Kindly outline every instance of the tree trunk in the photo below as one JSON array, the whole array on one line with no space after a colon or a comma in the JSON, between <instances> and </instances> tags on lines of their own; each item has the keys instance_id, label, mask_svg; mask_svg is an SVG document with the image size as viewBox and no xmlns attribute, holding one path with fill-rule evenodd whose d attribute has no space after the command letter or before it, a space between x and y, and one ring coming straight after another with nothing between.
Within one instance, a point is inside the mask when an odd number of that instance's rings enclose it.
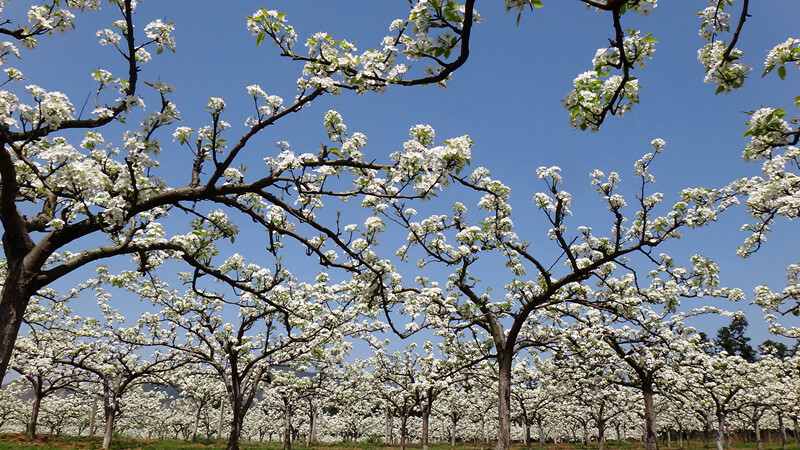
<instances>
[{"instance_id":1,"label":"tree trunk","mask_svg":"<svg viewBox=\"0 0 800 450\"><path fill-rule=\"evenodd\" d=\"M724 435L725 427L725 416L718 412L717 419L717 432L715 435L715 442L718 450L724 450L724 445L725 433Z\"/></svg>"},{"instance_id":2,"label":"tree trunk","mask_svg":"<svg viewBox=\"0 0 800 450\"><path fill-rule=\"evenodd\" d=\"M26 434L29 439L35 439L36 435L36 430L38 419L39 414L41 406L41 402L43 397L41 387L41 380L39 380L38 385L34 387L34 395L30 419L27 425L26 430Z\"/></svg>"},{"instance_id":3,"label":"tree trunk","mask_svg":"<svg viewBox=\"0 0 800 450\"><path fill-rule=\"evenodd\" d=\"M231 405L232 409L232 414L233 416L230 424L231 428L229 434L228 442L226 448L228 450L239 450L239 442L242 432L244 416L240 400L234 399Z\"/></svg>"},{"instance_id":4,"label":"tree trunk","mask_svg":"<svg viewBox=\"0 0 800 450\"><path fill-rule=\"evenodd\" d=\"M760 425L758 420L753 420L755 438L758 450L762 450L762 445L761 434Z\"/></svg>"},{"instance_id":5,"label":"tree trunk","mask_svg":"<svg viewBox=\"0 0 800 450\"><path fill-rule=\"evenodd\" d=\"M388 445L393 445L393 421L394 415L391 407L388 401L386 403L385 433L385 440Z\"/></svg>"},{"instance_id":6,"label":"tree trunk","mask_svg":"<svg viewBox=\"0 0 800 450\"><path fill-rule=\"evenodd\" d=\"M656 422L656 415L654 403L654 389L652 380L648 379L643 379L641 388L643 396L644 402L645 432L644 440L646 450L658 450L658 446Z\"/></svg>"},{"instance_id":7,"label":"tree trunk","mask_svg":"<svg viewBox=\"0 0 800 450\"><path fill-rule=\"evenodd\" d=\"M597 422L598 438L597 436L598 444L598 450L605 450L605 435L606 425L605 420L598 420Z\"/></svg>"},{"instance_id":8,"label":"tree trunk","mask_svg":"<svg viewBox=\"0 0 800 450\"><path fill-rule=\"evenodd\" d=\"M543 419L539 418L536 420L538 433L539 448L543 448L545 443L545 434L543 428L542 420Z\"/></svg>"},{"instance_id":9,"label":"tree trunk","mask_svg":"<svg viewBox=\"0 0 800 450\"><path fill-rule=\"evenodd\" d=\"M7 258L7 272L3 287L0 291L0 381L5 377L26 308L33 293L29 282L26 283L22 267L22 258L13 258L11 249L4 233L3 240ZM13 245L14 248L22 245ZM14 263L14 259L19 260Z\"/></svg>"},{"instance_id":10,"label":"tree trunk","mask_svg":"<svg viewBox=\"0 0 800 450\"><path fill-rule=\"evenodd\" d=\"M112 406L107 406L104 408L105 412L105 422L103 439L102 446L103 449L109 449L113 434L115 422L116 414L116 409Z\"/></svg>"},{"instance_id":11,"label":"tree trunk","mask_svg":"<svg viewBox=\"0 0 800 450\"><path fill-rule=\"evenodd\" d=\"M290 450L291 448L292 435L291 432L292 412L290 398L288 397L283 397L284 409L284 429L283 450Z\"/></svg>"},{"instance_id":12,"label":"tree trunk","mask_svg":"<svg viewBox=\"0 0 800 450\"><path fill-rule=\"evenodd\" d=\"M429 450L429 422L432 402L430 395L426 404L421 407L422 432L421 439L421 444L422 450Z\"/></svg>"},{"instance_id":13,"label":"tree trunk","mask_svg":"<svg viewBox=\"0 0 800 450\"><path fill-rule=\"evenodd\" d=\"M508 349L498 353L497 357L498 361L498 421L496 450L508 450L510 446L511 412L510 390L511 382L511 371L513 352L513 345L509 345Z\"/></svg>"},{"instance_id":14,"label":"tree trunk","mask_svg":"<svg viewBox=\"0 0 800 450\"><path fill-rule=\"evenodd\" d=\"M582 440L585 447L588 448L589 446L588 421L584 421L583 423L582 421L582 436L583 434Z\"/></svg>"},{"instance_id":15,"label":"tree trunk","mask_svg":"<svg viewBox=\"0 0 800 450\"><path fill-rule=\"evenodd\" d=\"M531 421L526 417L524 418L525 436L525 442L527 450L531 450L532 446L531 429Z\"/></svg>"},{"instance_id":16,"label":"tree trunk","mask_svg":"<svg viewBox=\"0 0 800 450\"><path fill-rule=\"evenodd\" d=\"M455 414L451 414L451 434L450 438L452 447L455 447L456 441L457 424L458 420L458 416Z\"/></svg>"},{"instance_id":17,"label":"tree trunk","mask_svg":"<svg viewBox=\"0 0 800 450\"><path fill-rule=\"evenodd\" d=\"M309 430L307 440L305 445L309 447L316 442L317 422L317 412L314 406L314 402L309 397L308 401L309 413Z\"/></svg>"},{"instance_id":18,"label":"tree trunk","mask_svg":"<svg viewBox=\"0 0 800 450\"><path fill-rule=\"evenodd\" d=\"M615 425L616 435L616 439L618 444L617 447L620 448L622 442L620 430L621 425L618 421Z\"/></svg>"},{"instance_id":19,"label":"tree trunk","mask_svg":"<svg viewBox=\"0 0 800 450\"><path fill-rule=\"evenodd\" d=\"M710 412L706 412L705 417L706 418L705 423L705 429L703 435L703 441L704 447L708 446L709 441L712 433L712 417Z\"/></svg>"},{"instance_id":20,"label":"tree trunk","mask_svg":"<svg viewBox=\"0 0 800 450\"><path fill-rule=\"evenodd\" d=\"M793 420L794 428L794 435L795 439L798 443L800 446L800 433L798 433L798 418L799 417L795 416L791 419Z\"/></svg>"},{"instance_id":21,"label":"tree trunk","mask_svg":"<svg viewBox=\"0 0 800 450\"><path fill-rule=\"evenodd\" d=\"M201 419L203 403L199 403L197 407L196 413L194 419L191 435L191 441L196 443L198 436L199 424Z\"/></svg>"},{"instance_id":22,"label":"tree trunk","mask_svg":"<svg viewBox=\"0 0 800 450\"><path fill-rule=\"evenodd\" d=\"M400 441L401 449L406 450L407 436L407 424L408 416L404 411L401 415Z\"/></svg>"},{"instance_id":23,"label":"tree trunk","mask_svg":"<svg viewBox=\"0 0 800 450\"><path fill-rule=\"evenodd\" d=\"M784 424L783 419L783 414L779 412L778 414L779 432L781 440L782 448L782 449L786 450L787 440L786 433Z\"/></svg>"},{"instance_id":24,"label":"tree trunk","mask_svg":"<svg viewBox=\"0 0 800 450\"><path fill-rule=\"evenodd\" d=\"M224 407L226 400L224 394L220 400L219 414L219 418L217 430L217 438L222 439L223 428L224 422Z\"/></svg>"},{"instance_id":25,"label":"tree trunk","mask_svg":"<svg viewBox=\"0 0 800 450\"><path fill-rule=\"evenodd\" d=\"M90 416L89 423L88 428L89 426L88 434L90 437L95 435L96 427L96 420L98 405L97 399L93 398L92 404L90 410Z\"/></svg>"}]
</instances>

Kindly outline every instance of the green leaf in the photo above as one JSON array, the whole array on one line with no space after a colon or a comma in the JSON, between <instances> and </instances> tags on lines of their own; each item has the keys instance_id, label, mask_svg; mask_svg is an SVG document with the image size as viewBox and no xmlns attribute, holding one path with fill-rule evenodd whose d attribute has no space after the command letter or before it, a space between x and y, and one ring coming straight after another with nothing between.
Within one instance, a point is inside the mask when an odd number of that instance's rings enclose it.
<instances>
[{"instance_id":1,"label":"green leaf","mask_svg":"<svg viewBox=\"0 0 800 450\"><path fill-rule=\"evenodd\" d=\"M519 26L521 17L521 12L517 14L516 23L517 26Z\"/></svg>"},{"instance_id":2,"label":"green leaf","mask_svg":"<svg viewBox=\"0 0 800 450\"><path fill-rule=\"evenodd\" d=\"M262 31L258 34L256 43L259 47L263 41L265 37L265 33L266 32Z\"/></svg>"},{"instance_id":3,"label":"green leaf","mask_svg":"<svg viewBox=\"0 0 800 450\"><path fill-rule=\"evenodd\" d=\"M777 69L778 76L782 79L780 80L785 80L786 72L786 67L782 65Z\"/></svg>"},{"instance_id":4,"label":"green leaf","mask_svg":"<svg viewBox=\"0 0 800 450\"><path fill-rule=\"evenodd\" d=\"M534 0L531 2L533 6L537 8L541 8L543 5L541 1L542 0Z\"/></svg>"}]
</instances>

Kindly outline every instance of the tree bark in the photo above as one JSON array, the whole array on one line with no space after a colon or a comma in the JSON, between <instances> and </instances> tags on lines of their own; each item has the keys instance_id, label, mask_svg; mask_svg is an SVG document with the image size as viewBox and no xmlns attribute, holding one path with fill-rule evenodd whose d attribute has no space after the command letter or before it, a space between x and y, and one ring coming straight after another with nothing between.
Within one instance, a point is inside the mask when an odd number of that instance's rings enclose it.
<instances>
[{"instance_id":1,"label":"tree bark","mask_svg":"<svg viewBox=\"0 0 800 450\"><path fill-rule=\"evenodd\" d=\"M588 421L583 421L582 423L581 421L582 427L582 440L585 447L588 448L589 446Z\"/></svg>"},{"instance_id":2,"label":"tree bark","mask_svg":"<svg viewBox=\"0 0 800 450\"><path fill-rule=\"evenodd\" d=\"M724 450L724 441L725 437L724 433L725 427L725 416L718 412L717 417L717 431L715 435L715 442L718 450Z\"/></svg>"},{"instance_id":3,"label":"tree bark","mask_svg":"<svg viewBox=\"0 0 800 450\"><path fill-rule=\"evenodd\" d=\"M779 432L781 440L782 448L782 449L786 450L787 441L786 432L783 419L783 415L780 411L778 414Z\"/></svg>"},{"instance_id":4,"label":"tree bark","mask_svg":"<svg viewBox=\"0 0 800 450\"><path fill-rule=\"evenodd\" d=\"M113 405L108 405L104 407L105 413L105 422L103 439L102 446L103 449L108 449L112 440L115 422L117 412Z\"/></svg>"},{"instance_id":5,"label":"tree bark","mask_svg":"<svg viewBox=\"0 0 800 450\"><path fill-rule=\"evenodd\" d=\"M199 424L201 417L202 409L203 405L202 403L198 403L191 434L191 441L196 443L198 435Z\"/></svg>"},{"instance_id":6,"label":"tree bark","mask_svg":"<svg viewBox=\"0 0 800 450\"><path fill-rule=\"evenodd\" d=\"M800 433L798 433L798 418L799 417L796 416L792 417L792 418L794 426L794 431L793 429L795 439L798 443L800 446Z\"/></svg>"},{"instance_id":7,"label":"tree bark","mask_svg":"<svg viewBox=\"0 0 800 450\"><path fill-rule=\"evenodd\" d=\"M226 401L226 399L224 394L220 400L220 411L218 424L217 431L217 437L218 439L222 439L222 433L224 421L224 405Z\"/></svg>"},{"instance_id":8,"label":"tree bark","mask_svg":"<svg viewBox=\"0 0 800 450\"><path fill-rule=\"evenodd\" d=\"M239 442L242 432L244 413L241 402L241 399L234 395L231 403L232 413L233 416L230 424L231 428L226 449L229 450L239 450Z\"/></svg>"},{"instance_id":9,"label":"tree bark","mask_svg":"<svg viewBox=\"0 0 800 450\"><path fill-rule=\"evenodd\" d=\"M597 420L598 440L598 450L605 450L605 436L606 424L605 420Z\"/></svg>"},{"instance_id":10,"label":"tree bark","mask_svg":"<svg viewBox=\"0 0 800 450\"><path fill-rule=\"evenodd\" d=\"M401 449L406 450L407 438L407 424L408 416L405 412L401 414L400 442Z\"/></svg>"},{"instance_id":11,"label":"tree bark","mask_svg":"<svg viewBox=\"0 0 800 450\"><path fill-rule=\"evenodd\" d=\"M510 446L511 412L510 390L511 382L511 371L513 352L513 345L498 354L498 425L496 450L508 450Z\"/></svg>"},{"instance_id":12,"label":"tree bark","mask_svg":"<svg viewBox=\"0 0 800 450\"><path fill-rule=\"evenodd\" d=\"M421 443L422 450L429 450L429 423L432 401L430 394L426 402L424 403L421 408L422 430Z\"/></svg>"},{"instance_id":13,"label":"tree bark","mask_svg":"<svg viewBox=\"0 0 800 450\"><path fill-rule=\"evenodd\" d=\"M654 403L654 388L652 380L645 378L642 381L642 391L644 402L645 430L645 434L644 438L646 450L658 450L658 446L656 422L656 415Z\"/></svg>"},{"instance_id":14,"label":"tree bark","mask_svg":"<svg viewBox=\"0 0 800 450\"><path fill-rule=\"evenodd\" d=\"M387 445L394 445L393 424L393 420L394 416L391 408L388 402L386 408L385 431L385 437Z\"/></svg>"},{"instance_id":15,"label":"tree bark","mask_svg":"<svg viewBox=\"0 0 800 450\"><path fill-rule=\"evenodd\" d=\"M316 442L317 422L317 411L311 398L308 399L309 415L309 430L307 439L306 444L309 447Z\"/></svg>"},{"instance_id":16,"label":"tree bark","mask_svg":"<svg viewBox=\"0 0 800 450\"><path fill-rule=\"evenodd\" d=\"M753 420L754 434L755 439L757 447L758 450L762 450L762 443L760 425L758 420Z\"/></svg>"},{"instance_id":17,"label":"tree bark","mask_svg":"<svg viewBox=\"0 0 800 450\"><path fill-rule=\"evenodd\" d=\"M292 415L291 402L289 397L283 397L284 409L284 427L283 450L290 450L291 446L292 436L291 431Z\"/></svg>"},{"instance_id":18,"label":"tree bark","mask_svg":"<svg viewBox=\"0 0 800 450\"><path fill-rule=\"evenodd\" d=\"M531 450L532 446L531 429L531 421L526 417L524 418L525 436L525 442L527 450Z\"/></svg>"},{"instance_id":19,"label":"tree bark","mask_svg":"<svg viewBox=\"0 0 800 450\"><path fill-rule=\"evenodd\" d=\"M455 414L451 414L451 434L450 439L451 443L451 447L455 447L456 441L457 424L458 420L458 416Z\"/></svg>"},{"instance_id":20,"label":"tree bark","mask_svg":"<svg viewBox=\"0 0 800 450\"><path fill-rule=\"evenodd\" d=\"M35 439L36 435L36 430L43 396L42 391L41 380L38 380L34 388L34 395L30 419L27 425L26 430L26 434L29 439Z\"/></svg>"},{"instance_id":21,"label":"tree bark","mask_svg":"<svg viewBox=\"0 0 800 450\"><path fill-rule=\"evenodd\" d=\"M3 243L6 248L8 272L0 294L0 337L0 381L5 377L26 308L33 292L29 286L31 283L25 279L30 278L24 275L21 260L14 263L4 235Z\"/></svg>"},{"instance_id":22,"label":"tree bark","mask_svg":"<svg viewBox=\"0 0 800 450\"><path fill-rule=\"evenodd\" d=\"M96 429L96 420L98 405L97 399L93 397L93 399L90 411L89 428L88 432L89 436L94 436Z\"/></svg>"}]
</instances>

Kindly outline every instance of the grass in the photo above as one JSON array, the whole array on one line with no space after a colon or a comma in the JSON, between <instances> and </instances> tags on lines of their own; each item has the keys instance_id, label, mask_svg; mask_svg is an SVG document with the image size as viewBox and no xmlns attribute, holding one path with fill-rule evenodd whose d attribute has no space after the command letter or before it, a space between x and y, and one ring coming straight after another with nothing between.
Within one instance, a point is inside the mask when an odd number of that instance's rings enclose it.
<instances>
[{"instance_id":1,"label":"grass","mask_svg":"<svg viewBox=\"0 0 800 450\"><path fill-rule=\"evenodd\" d=\"M102 438L97 436L93 437L57 436L42 435L33 440L29 440L22 434L0 434L0 450L92 450L101 448ZM169 440L143 440L117 436L112 442L111 449L149 450L190 449L225 449L225 441L203 440L192 442ZM389 449L400 450L399 446L389 446L379 443L341 443L321 444L310 447L302 445L292 445L293 450L366 450ZM544 450L597 450L597 443L592 443L589 447L579 444L548 444ZM243 442L240 447L247 450L278 450L282 448L280 443ZM642 444L625 442L618 447L616 442L607 442L605 450L613 450L620 448L627 450L638 450L643 448ZM457 445L456 450L491 450L493 446L471 443ZM684 450L716 450L712 442L708 447L699 442L684 443ZM755 443L735 443L727 448L744 449L756 449ZM763 442L763 450L782 450L780 442L767 443ZM430 450L452 450L450 444L431 444ZM678 450L677 441L673 441L668 448L665 442L660 442L660 450L672 449ZM788 450L800 450L795 442L785 448ZM511 448L515 450L524 449L525 445L515 444ZM407 449L420 449L419 444L407 445ZM539 448L534 444L533 448Z\"/></svg>"}]
</instances>

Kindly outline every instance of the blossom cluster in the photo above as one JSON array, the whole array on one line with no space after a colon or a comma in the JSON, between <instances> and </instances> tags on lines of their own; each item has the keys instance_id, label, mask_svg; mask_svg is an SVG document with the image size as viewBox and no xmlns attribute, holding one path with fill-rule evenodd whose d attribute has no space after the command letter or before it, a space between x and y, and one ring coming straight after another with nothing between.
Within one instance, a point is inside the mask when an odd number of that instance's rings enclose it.
<instances>
[{"instance_id":1,"label":"blossom cluster","mask_svg":"<svg viewBox=\"0 0 800 450\"><path fill-rule=\"evenodd\" d=\"M729 50L725 41L719 40L707 44L698 51L698 60L703 66L706 74L703 82L709 84L714 83L717 93L729 93L742 86L747 75L752 71L751 67L744 63L739 61L743 55L741 50L734 48Z\"/></svg>"}]
</instances>

